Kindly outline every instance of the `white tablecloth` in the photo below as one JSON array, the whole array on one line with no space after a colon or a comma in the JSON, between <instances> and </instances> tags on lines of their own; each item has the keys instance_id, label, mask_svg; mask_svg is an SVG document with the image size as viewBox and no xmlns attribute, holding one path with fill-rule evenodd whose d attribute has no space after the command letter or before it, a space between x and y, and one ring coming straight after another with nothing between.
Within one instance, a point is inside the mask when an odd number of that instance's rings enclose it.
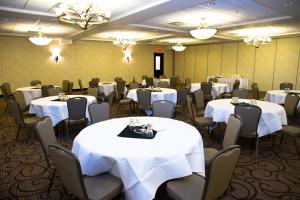
<instances>
[{"instance_id":1,"label":"white tablecloth","mask_svg":"<svg viewBox=\"0 0 300 200\"><path fill-rule=\"evenodd\" d=\"M151 105L154 101L163 100L167 100L172 102L176 104L177 100L177 91L175 89L163 88L159 88L163 91L159 92L151 92ZM127 95L127 98L133 99L136 102L138 102L136 90L138 89L132 89L131 91L130 89Z\"/></svg>"},{"instance_id":2,"label":"white tablecloth","mask_svg":"<svg viewBox=\"0 0 300 200\"><path fill-rule=\"evenodd\" d=\"M195 127L183 122L171 119L152 117L138 117L140 124L152 124L154 130L158 131L155 139L139 139L119 137L117 135L128 125L130 118L117 118L94 124L82 130L76 137L73 143L72 152L76 154L80 162L83 173L92 176L104 172L109 172L114 175L121 178L124 186L126 199L147 200L153 199L156 191L160 184L171 179L190 175L193 171L205 176L205 166L204 159L203 144L201 136Z\"/></svg>"},{"instance_id":3,"label":"white tablecloth","mask_svg":"<svg viewBox=\"0 0 300 200\"><path fill-rule=\"evenodd\" d=\"M284 104L286 95L288 95L286 94L288 93L283 90L270 90L266 92L265 100L273 103L280 104ZM300 91L298 90L291 90L288 92L292 92L299 93L300 95ZM300 106L300 101L297 107L299 108Z\"/></svg>"},{"instance_id":4,"label":"white tablecloth","mask_svg":"<svg viewBox=\"0 0 300 200\"><path fill-rule=\"evenodd\" d=\"M236 79L229 77L231 78L227 78L221 77L223 78L216 78L218 79L218 83L223 83L228 84L228 85L230 89L231 92L233 87L234 82ZM239 88L248 89L248 79L246 78L238 78L239 82L240 80L240 84ZM215 76L210 76L207 79L208 82L209 78L211 78Z\"/></svg>"},{"instance_id":5,"label":"white tablecloth","mask_svg":"<svg viewBox=\"0 0 300 200\"><path fill-rule=\"evenodd\" d=\"M58 96L49 96L51 97L47 97L41 98L31 101L29 111L29 113L34 114L35 114L39 117L49 116L52 120L54 126L60 122L61 121L68 118L68 112L67 103L65 102L57 101L53 101L51 100L58 99ZM96 102L96 100L94 96L82 95L68 95L69 98L76 97L83 97L87 98L87 102L86 117L89 118L88 107L88 105L94 102Z\"/></svg>"},{"instance_id":6,"label":"white tablecloth","mask_svg":"<svg viewBox=\"0 0 300 200\"><path fill-rule=\"evenodd\" d=\"M287 125L287 120L286 113L283 107L277 104L272 103L264 101L257 101L257 106L259 106L262 110L262 112L258 127L258 133L259 137L272 133L273 133L281 129L282 129L282 125ZM218 122L226 122L228 121L229 115L234 113L234 106L230 103L232 99L218 99L220 100L215 100L208 102L208 103L205 110L205 117L213 117L213 121ZM251 101L244 99L240 99L241 102L245 102L249 103Z\"/></svg>"},{"instance_id":7,"label":"white tablecloth","mask_svg":"<svg viewBox=\"0 0 300 200\"><path fill-rule=\"evenodd\" d=\"M154 79L153 81L153 85L154 87L158 87L158 83L161 82L168 82L169 86L170 84L170 79Z\"/></svg>"},{"instance_id":8,"label":"white tablecloth","mask_svg":"<svg viewBox=\"0 0 300 200\"><path fill-rule=\"evenodd\" d=\"M213 83L212 85L212 89L211 93L213 98L214 99L222 93L226 92L230 92L230 88L229 88L228 84L220 83ZM191 92L193 92L197 90L201 89L201 83L192 83L191 86Z\"/></svg>"},{"instance_id":9,"label":"white tablecloth","mask_svg":"<svg viewBox=\"0 0 300 200\"><path fill-rule=\"evenodd\" d=\"M17 88L16 91L22 91L24 95L25 99L26 105L29 105L31 101L35 99L40 98L42 97L42 93L40 88L36 88L33 86L29 87L27 87Z\"/></svg>"},{"instance_id":10,"label":"white tablecloth","mask_svg":"<svg viewBox=\"0 0 300 200\"><path fill-rule=\"evenodd\" d=\"M98 84L99 88L99 92L102 93L104 93L105 96L109 95L112 91L113 92L116 86L116 82L99 82ZM126 93L127 89L125 85L124 90L125 94Z\"/></svg>"}]
</instances>

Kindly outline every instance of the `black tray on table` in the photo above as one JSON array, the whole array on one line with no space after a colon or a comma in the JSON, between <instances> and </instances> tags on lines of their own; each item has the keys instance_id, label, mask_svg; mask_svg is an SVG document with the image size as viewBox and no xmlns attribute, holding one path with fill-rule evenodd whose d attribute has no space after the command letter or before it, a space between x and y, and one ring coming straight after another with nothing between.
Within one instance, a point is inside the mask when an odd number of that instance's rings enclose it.
<instances>
[{"instance_id":1,"label":"black tray on table","mask_svg":"<svg viewBox=\"0 0 300 200\"><path fill-rule=\"evenodd\" d=\"M130 129L128 125L121 131L121 133L117 135L120 137L134 138L141 139L153 139L156 135L157 131L153 130L152 129L153 133L152 136L150 136L143 134L139 134L133 131L135 130L131 129ZM141 126L135 126L134 129L137 130L144 128Z\"/></svg>"}]
</instances>

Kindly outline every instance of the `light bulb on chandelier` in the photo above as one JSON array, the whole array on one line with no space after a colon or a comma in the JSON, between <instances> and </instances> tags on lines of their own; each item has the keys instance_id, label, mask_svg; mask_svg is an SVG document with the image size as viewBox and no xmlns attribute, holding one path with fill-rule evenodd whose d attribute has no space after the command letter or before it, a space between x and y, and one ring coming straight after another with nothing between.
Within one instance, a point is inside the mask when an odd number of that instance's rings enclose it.
<instances>
[{"instance_id":1,"label":"light bulb on chandelier","mask_svg":"<svg viewBox=\"0 0 300 200\"><path fill-rule=\"evenodd\" d=\"M263 36L260 35L256 36L248 37L244 39L244 43L246 43L246 44L255 46L257 48L261 46L262 45L271 43L272 40L271 37L267 36Z\"/></svg>"}]
</instances>

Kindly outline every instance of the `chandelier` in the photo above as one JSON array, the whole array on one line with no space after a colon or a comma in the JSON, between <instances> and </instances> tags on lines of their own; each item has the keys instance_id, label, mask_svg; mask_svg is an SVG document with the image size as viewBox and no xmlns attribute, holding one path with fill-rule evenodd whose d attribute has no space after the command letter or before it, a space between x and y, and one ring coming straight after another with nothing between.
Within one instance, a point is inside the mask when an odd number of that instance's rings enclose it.
<instances>
[{"instance_id":1,"label":"chandelier","mask_svg":"<svg viewBox=\"0 0 300 200\"><path fill-rule=\"evenodd\" d=\"M176 51L183 51L187 48L185 46L181 46L183 45L179 42L180 43L175 44L177 45L172 46L172 49Z\"/></svg>"},{"instance_id":2,"label":"chandelier","mask_svg":"<svg viewBox=\"0 0 300 200\"><path fill-rule=\"evenodd\" d=\"M125 50L129 47L131 47L135 45L136 43L134 40L126 38L120 38L116 39L114 42L113 40L113 44L120 47L124 50Z\"/></svg>"},{"instance_id":3,"label":"chandelier","mask_svg":"<svg viewBox=\"0 0 300 200\"><path fill-rule=\"evenodd\" d=\"M272 39L270 38L272 37L264 36L256 36L252 37L249 37L244 39L244 43L246 43L246 44L255 46L257 48L262 45L270 43Z\"/></svg>"},{"instance_id":4,"label":"chandelier","mask_svg":"<svg viewBox=\"0 0 300 200\"><path fill-rule=\"evenodd\" d=\"M52 42L53 39L46 36L45 36L41 30L38 31L40 32L36 33L38 34L34 36L29 38L29 39L33 44L38 45L42 45L40 46L47 45Z\"/></svg>"},{"instance_id":5,"label":"chandelier","mask_svg":"<svg viewBox=\"0 0 300 200\"><path fill-rule=\"evenodd\" d=\"M99 5L94 4L91 2L81 1L77 1L73 3L70 2L66 3L60 3L56 9L55 7L55 11L57 16L60 21L77 25L84 30L87 30L90 26L98 24L107 23L111 15L110 11L107 11L100 8Z\"/></svg>"},{"instance_id":6,"label":"chandelier","mask_svg":"<svg viewBox=\"0 0 300 200\"><path fill-rule=\"evenodd\" d=\"M202 23L201 23L200 27L194 30L191 30L190 33L194 38L199 39L207 39L215 35L217 31L217 29L212 28L208 28L206 22L205 24L204 19L202 19Z\"/></svg>"}]
</instances>

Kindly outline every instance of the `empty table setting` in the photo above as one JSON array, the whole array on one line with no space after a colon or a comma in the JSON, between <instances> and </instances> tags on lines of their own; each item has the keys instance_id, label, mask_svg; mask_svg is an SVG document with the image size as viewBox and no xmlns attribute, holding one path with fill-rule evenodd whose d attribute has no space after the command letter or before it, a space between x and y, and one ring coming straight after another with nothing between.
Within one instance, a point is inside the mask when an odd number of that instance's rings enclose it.
<instances>
[{"instance_id":1,"label":"empty table setting","mask_svg":"<svg viewBox=\"0 0 300 200\"><path fill-rule=\"evenodd\" d=\"M285 109L280 105L274 103L263 101L259 101L257 100L255 105L261 108L262 111L257 131L259 137L269 134L273 133L282 129L282 125L287 125L287 119ZM208 102L205 111L205 117L212 117L214 122L227 122L229 115L234 113L234 109L235 107L232 103L232 99L218 99L220 100L215 100ZM247 99L239 99L239 102L251 103L251 100Z\"/></svg>"},{"instance_id":2,"label":"empty table setting","mask_svg":"<svg viewBox=\"0 0 300 200\"><path fill-rule=\"evenodd\" d=\"M225 92L230 92L230 88L229 88L228 84L222 83L212 83L212 89L211 93L213 98L214 99L221 94ZM201 83L193 83L192 82L190 91L193 92L197 90L201 89Z\"/></svg>"},{"instance_id":3,"label":"empty table setting","mask_svg":"<svg viewBox=\"0 0 300 200\"><path fill-rule=\"evenodd\" d=\"M34 114L35 114L39 117L49 116L52 119L53 127L61 121L68 118L68 110L67 103L64 99L63 101L58 98L58 96L48 96L50 97L46 97L33 100L30 103L29 113ZM87 100L87 106L92 103L96 102L96 98L94 96L82 95L68 95L68 98L79 97L85 97ZM86 117L89 118L89 115L87 110L86 113Z\"/></svg>"},{"instance_id":4,"label":"empty table setting","mask_svg":"<svg viewBox=\"0 0 300 200\"><path fill-rule=\"evenodd\" d=\"M165 100L173 102L175 105L177 101L177 91L175 89L165 88L160 88L159 91L151 89L152 90L151 95L151 104L155 101L161 100ZM129 98L136 102L138 102L138 100L136 90L138 89L132 89L131 91L130 89L127 95L127 98Z\"/></svg>"},{"instance_id":5,"label":"empty table setting","mask_svg":"<svg viewBox=\"0 0 300 200\"><path fill-rule=\"evenodd\" d=\"M116 118L97 123L87 127L80 132L76 137L73 143L72 152L76 154L81 164L82 173L91 176L104 172L108 172L122 179L126 199L147 200L153 199L159 185L168 180L191 175L194 171L204 176L205 174L204 154L202 137L196 128L184 122L167 118L147 117L129 117L125 118ZM152 135L149 138L140 136L135 137L136 131L131 135L124 135L132 126L128 126L133 121L139 128L143 125L151 126Z\"/></svg>"},{"instance_id":6,"label":"empty table setting","mask_svg":"<svg viewBox=\"0 0 300 200\"><path fill-rule=\"evenodd\" d=\"M300 90L270 90L266 92L265 101L266 101L278 104L284 104L286 95L289 93L293 93L299 95L300 95ZM300 103L299 102L298 107L300 107Z\"/></svg>"}]
</instances>

